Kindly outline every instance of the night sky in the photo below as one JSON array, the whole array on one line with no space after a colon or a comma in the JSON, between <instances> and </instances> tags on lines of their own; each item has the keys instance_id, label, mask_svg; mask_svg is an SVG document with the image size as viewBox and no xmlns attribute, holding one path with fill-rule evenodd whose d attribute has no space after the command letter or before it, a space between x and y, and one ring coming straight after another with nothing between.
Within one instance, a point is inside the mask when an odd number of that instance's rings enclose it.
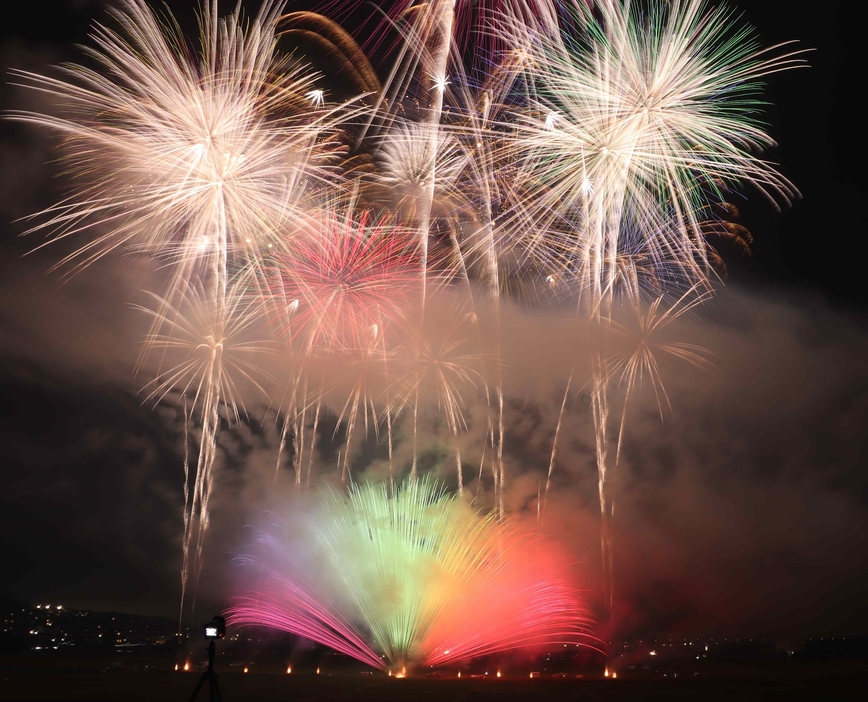
<instances>
[{"instance_id":1,"label":"night sky","mask_svg":"<svg viewBox=\"0 0 868 702\"><path fill-rule=\"evenodd\" d=\"M751 261L732 260L730 280L718 298L685 327L690 340L714 351L716 368L707 373L675 366L668 386L675 413L661 424L650 395L637 405L629 426L624 467L617 481L615 548L617 600L624 632L781 636L868 634L864 587L868 573L868 336L862 255L856 249L866 232L864 111L857 106L865 85L857 52L859 23L843 2L737 1L765 46L792 39L813 50L808 68L773 77L767 89L769 130L781 145L768 155L799 188L804 198L780 214L749 190L739 205L755 240ZM32 129L0 124L0 534L4 544L0 596L78 607L173 615L178 605L182 492L181 431L177 408L144 406L134 368L145 323L127 308L139 298L146 272L113 256L66 282L49 268L66 253L62 244L25 256L39 239L18 236L27 226L17 220L56 201L58 181L50 141ZM221 607L232 588L231 561L264 509L280 509L283 490L273 488L275 434L265 405L251 408L252 420L226 435L201 597L206 606ZM518 377L507 411L511 510L531 518L557 415L557 376L569 362L557 353L557 325L538 320L533 343L519 317L505 323L505 344L517 377L548 341L551 349L536 383ZM580 396L570 405L548 524L581 563L588 590L598 589L599 536L588 405ZM77 58L75 43L86 43L91 20L105 18L103 2L35 0L18 4L16 18L6 20L0 55L2 67L42 71L49 65ZM3 85L2 110L33 106L21 89ZM168 3L182 18L192 16L187 0Z\"/></svg>"}]
</instances>

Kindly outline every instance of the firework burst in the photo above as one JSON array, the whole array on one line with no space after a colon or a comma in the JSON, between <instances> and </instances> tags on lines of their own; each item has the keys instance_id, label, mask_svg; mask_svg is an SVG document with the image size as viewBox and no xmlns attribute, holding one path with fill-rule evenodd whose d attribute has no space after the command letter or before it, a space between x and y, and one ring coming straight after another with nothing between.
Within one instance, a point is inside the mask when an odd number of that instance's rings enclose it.
<instances>
[{"instance_id":1,"label":"firework burst","mask_svg":"<svg viewBox=\"0 0 868 702\"><path fill-rule=\"evenodd\" d=\"M332 152L320 145L339 118L335 110L309 112L305 95L313 89L313 75L276 52L276 28L282 3L266 1L257 16L247 24L238 10L223 20L217 16L216 3L204 8L200 16L200 54L195 54L170 18L164 24L143 0L128 0L122 10L111 10L120 31L98 25L93 36L96 47L87 51L99 70L75 64L64 69L65 79L18 72L27 87L45 92L60 106L60 116L18 112L15 118L51 129L62 138L67 164L76 184L73 195L40 215L38 228L60 237L88 235L90 239L69 257L82 266L114 248L127 246L171 261L178 266L177 282L209 276L215 289L225 288L229 254L265 248L273 236L301 206L307 193L331 179Z\"/></svg>"},{"instance_id":2,"label":"firework burst","mask_svg":"<svg viewBox=\"0 0 868 702\"><path fill-rule=\"evenodd\" d=\"M768 50L760 51L750 32L737 26L730 9L710 7L704 0L677 0L671 3L601 2L592 14L584 2L566 3L567 26L539 23L529 29L525 21L512 21L513 41L528 53L527 72L535 93L527 109L515 116L515 132L507 148L511 158L521 163L517 200L504 220L508 234L526 255L562 268L564 258L573 262L575 276L590 296L592 308L612 293L625 232L639 233L645 240L645 250L657 262L677 262L686 278L699 282L706 278L706 250L697 217L708 204L709 193L719 201L720 190L748 183L786 202L797 194L793 186L753 152L774 144L755 117L761 78L803 63L796 52L778 56Z\"/></svg>"},{"instance_id":3,"label":"firework burst","mask_svg":"<svg viewBox=\"0 0 868 702\"><path fill-rule=\"evenodd\" d=\"M409 301L421 280L421 265L412 233L385 216L375 219L369 212L353 213L327 209L308 217L309 226L293 240L273 271L271 287L277 305L286 307L289 335L306 354L365 349L378 346L382 335L392 326L406 323Z\"/></svg>"}]
</instances>

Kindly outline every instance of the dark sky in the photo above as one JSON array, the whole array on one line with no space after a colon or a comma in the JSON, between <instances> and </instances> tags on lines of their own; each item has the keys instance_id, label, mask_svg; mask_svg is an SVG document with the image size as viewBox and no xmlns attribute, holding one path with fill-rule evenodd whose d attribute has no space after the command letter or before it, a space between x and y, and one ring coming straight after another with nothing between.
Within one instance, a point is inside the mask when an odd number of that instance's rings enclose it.
<instances>
[{"instance_id":1,"label":"dark sky","mask_svg":"<svg viewBox=\"0 0 868 702\"><path fill-rule=\"evenodd\" d=\"M866 445L868 336L861 256L855 249L865 233L864 139L860 138L858 23L843 3L741 2L733 3L745 12L765 45L793 39L810 48L810 68L772 78L768 89L770 130L782 146L768 155L800 189L804 199L779 215L749 191L740 208L756 239L751 262L733 262L730 284L716 302L684 327L689 339L714 351L717 368L707 374L675 366L669 387L676 413L661 424L649 394L633 410L616 504L616 575L624 629L660 633L831 635L868 633L863 584L868 576L868 487ZM61 252L53 247L22 259L34 241L17 237L26 226L16 220L55 200L51 147L33 131L3 124L0 150L0 522L4 556L0 594L75 606L172 614L177 607L181 512L181 437L175 408L143 406L134 367L144 323L126 307L138 299L142 273L111 259L64 284L49 269ZM568 362L557 352L559 329L556 320L536 320L533 335L520 316L506 320L507 357L516 375L507 416L511 508L530 514L547 458ZM203 598L218 607L230 588L222 574L243 543L243 528L266 508L280 509L281 490L273 488L274 435L269 423L255 420L225 437ZM598 589L598 543L587 402L582 394L569 407L548 524L583 563L588 589ZM100 1L22 2L0 45L1 66L36 70L77 56L71 44L86 43L90 20L104 16ZM3 86L2 109L24 105L21 91ZM188 4L175 0L169 6L189 16Z\"/></svg>"}]
</instances>

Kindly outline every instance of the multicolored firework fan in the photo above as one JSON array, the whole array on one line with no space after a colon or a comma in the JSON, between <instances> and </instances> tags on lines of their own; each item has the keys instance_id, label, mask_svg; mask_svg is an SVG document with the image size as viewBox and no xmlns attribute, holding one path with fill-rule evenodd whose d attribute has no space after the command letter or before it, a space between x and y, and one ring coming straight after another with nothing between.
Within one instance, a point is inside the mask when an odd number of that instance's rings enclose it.
<instances>
[{"instance_id":1,"label":"multicolored firework fan","mask_svg":"<svg viewBox=\"0 0 868 702\"><path fill-rule=\"evenodd\" d=\"M559 644L594 644L588 632L589 618L576 589L570 583L567 560L534 531L484 515L448 493L442 485L426 477L402 483L390 497L387 486L370 484L352 488L345 497L331 495L308 517L276 523L257 536L254 553L240 562L253 571L256 586L235 600L228 618L233 624L270 626L311 639L379 668L440 665L502 651Z\"/></svg>"}]
</instances>

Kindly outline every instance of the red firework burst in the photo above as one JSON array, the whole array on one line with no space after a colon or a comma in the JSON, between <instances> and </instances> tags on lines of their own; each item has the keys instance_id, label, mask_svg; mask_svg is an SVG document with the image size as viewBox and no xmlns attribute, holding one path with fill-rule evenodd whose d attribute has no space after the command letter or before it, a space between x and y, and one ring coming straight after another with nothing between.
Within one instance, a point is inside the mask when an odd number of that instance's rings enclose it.
<instances>
[{"instance_id":1,"label":"red firework burst","mask_svg":"<svg viewBox=\"0 0 868 702\"><path fill-rule=\"evenodd\" d=\"M421 263L413 233L384 217L374 221L367 210L357 215L326 210L290 245L288 252L279 260L272 292L287 306L289 335L307 353L367 349L380 344L386 326L405 321L410 298L421 296Z\"/></svg>"}]
</instances>

